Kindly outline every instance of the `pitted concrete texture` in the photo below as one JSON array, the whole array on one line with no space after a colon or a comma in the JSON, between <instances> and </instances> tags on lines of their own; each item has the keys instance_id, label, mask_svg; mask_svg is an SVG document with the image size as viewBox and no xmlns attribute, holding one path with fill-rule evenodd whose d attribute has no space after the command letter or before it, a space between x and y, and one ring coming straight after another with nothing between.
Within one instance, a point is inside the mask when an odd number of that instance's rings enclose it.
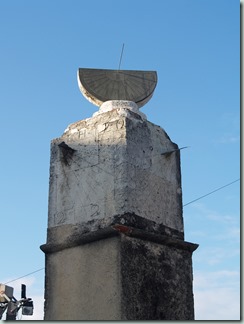
<instances>
[{"instance_id":1,"label":"pitted concrete texture","mask_svg":"<svg viewBox=\"0 0 244 324\"><path fill-rule=\"evenodd\" d=\"M131 237L122 236L121 241L121 272L122 319L127 320L194 320L194 302L192 290L192 281L193 283L192 269L191 252L173 247L166 244L159 244Z\"/></svg>"},{"instance_id":2,"label":"pitted concrete texture","mask_svg":"<svg viewBox=\"0 0 244 324\"><path fill-rule=\"evenodd\" d=\"M52 141L51 152L47 241L41 248L46 257L45 294L45 320L194 320L194 311L192 285L192 253L198 245L184 241L180 163L180 156L178 146L172 142L163 129L145 120L134 110L119 107L97 114L91 118L77 122L69 126L61 137Z\"/></svg>"},{"instance_id":3,"label":"pitted concrete texture","mask_svg":"<svg viewBox=\"0 0 244 324\"><path fill-rule=\"evenodd\" d=\"M69 126L61 137L52 141L51 150L49 205L48 225L49 229L60 225L84 225L87 231L93 231L110 225L116 215L134 214L147 220L183 233L182 205L180 163L179 150L167 155L161 154L179 148L170 139L162 128L144 120L137 114L125 109L126 114L122 114L120 109L115 109L91 118L77 122Z\"/></svg>"},{"instance_id":4,"label":"pitted concrete texture","mask_svg":"<svg viewBox=\"0 0 244 324\"><path fill-rule=\"evenodd\" d=\"M191 260L192 252L166 243L161 244L128 236L121 232L115 237L104 239L87 244L67 249L51 254L46 254L45 320L194 320L194 310L192 288L192 265Z\"/></svg>"},{"instance_id":5,"label":"pitted concrete texture","mask_svg":"<svg viewBox=\"0 0 244 324\"><path fill-rule=\"evenodd\" d=\"M118 237L97 241L89 244L68 249L46 256L45 313L45 320L118 320L121 318L120 291L120 272L119 267L120 261Z\"/></svg>"}]
</instances>

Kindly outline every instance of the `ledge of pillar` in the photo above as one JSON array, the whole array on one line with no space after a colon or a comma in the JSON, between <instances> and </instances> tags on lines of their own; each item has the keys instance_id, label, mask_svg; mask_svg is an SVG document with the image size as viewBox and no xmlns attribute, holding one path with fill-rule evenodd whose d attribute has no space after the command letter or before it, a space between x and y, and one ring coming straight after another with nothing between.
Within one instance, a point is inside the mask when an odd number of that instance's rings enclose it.
<instances>
[{"instance_id":1,"label":"ledge of pillar","mask_svg":"<svg viewBox=\"0 0 244 324\"><path fill-rule=\"evenodd\" d=\"M139 229L144 230L144 231L156 234L163 235L182 240L184 240L184 232L182 232L162 224L156 223L156 222L137 215L137 214L128 212L121 215L115 215L110 225L119 224Z\"/></svg>"},{"instance_id":2,"label":"ledge of pillar","mask_svg":"<svg viewBox=\"0 0 244 324\"><path fill-rule=\"evenodd\" d=\"M194 243L187 242L183 240L174 238L167 235L158 234L129 226L120 224L115 224L105 228L94 231L81 235L70 235L67 239L60 243L49 243L41 245L40 248L43 252L47 254L57 252L65 249L70 248L77 246L82 245L95 241L108 238L114 236L120 235L124 235L161 244L173 247L181 250L185 250L191 253L196 250L199 245Z\"/></svg>"},{"instance_id":3,"label":"ledge of pillar","mask_svg":"<svg viewBox=\"0 0 244 324\"><path fill-rule=\"evenodd\" d=\"M47 231L47 245L63 246L63 244L68 245L70 244L70 242L83 240L83 237L90 233L92 238L93 233L99 232L101 235L104 231L105 236L108 235L107 229L111 227L116 224L122 225L143 230L150 233L167 236L180 240L184 240L184 232L182 232L162 224L159 224L152 220L147 219L134 213L128 212L126 213L120 214L112 216L105 219L96 219L81 223L82 224L65 224L52 227L49 227ZM90 237L89 235L86 237Z\"/></svg>"},{"instance_id":4,"label":"ledge of pillar","mask_svg":"<svg viewBox=\"0 0 244 324\"><path fill-rule=\"evenodd\" d=\"M85 244L95 241L107 238L118 235L118 231L112 227L108 227L108 228L101 229L96 231L94 231L81 235L76 235L72 236L72 235L62 242L54 242L41 245L40 248L45 254L57 252L66 249ZM64 227L68 227L66 226L64 225ZM50 232L49 235L51 234Z\"/></svg>"}]
</instances>

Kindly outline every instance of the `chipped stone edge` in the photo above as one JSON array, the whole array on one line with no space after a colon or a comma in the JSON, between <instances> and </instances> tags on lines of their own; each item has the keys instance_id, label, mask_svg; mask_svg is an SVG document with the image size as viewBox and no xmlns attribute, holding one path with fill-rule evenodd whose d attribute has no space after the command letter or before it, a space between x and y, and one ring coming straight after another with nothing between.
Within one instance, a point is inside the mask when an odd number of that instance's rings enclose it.
<instances>
[{"instance_id":1,"label":"chipped stone edge","mask_svg":"<svg viewBox=\"0 0 244 324\"><path fill-rule=\"evenodd\" d=\"M95 241L111 237L120 235L124 235L165 245L166 245L182 250L186 250L192 253L194 251L198 248L198 244L188 242L163 235L151 233L144 230L138 229L131 227L119 224L115 224L112 226L85 234L78 237L71 238L67 241L62 243L49 243L41 245L40 249L46 254L57 252L65 249L86 244Z\"/></svg>"}]
</instances>

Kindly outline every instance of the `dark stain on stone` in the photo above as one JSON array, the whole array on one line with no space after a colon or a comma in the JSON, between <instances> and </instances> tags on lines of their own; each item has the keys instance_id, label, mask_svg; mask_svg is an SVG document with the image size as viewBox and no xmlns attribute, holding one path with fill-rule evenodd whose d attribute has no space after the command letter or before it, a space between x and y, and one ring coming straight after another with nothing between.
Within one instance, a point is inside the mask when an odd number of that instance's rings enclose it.
<instances>
[{"instance_id":1,"label":"dark stain on stone","mask_svg":"<svg viewBox=\"0 0 244 324\"><path fill-rule=\"evenodd\" d=\"M189 273L189 267L191 267L191 253L185 253L185 251L176 250L163 245L154 244L149 246L147 242L133 238L122 236L121 253L122 262L121 267L123 297L122 306L123 320L194 320L194 313L192 289L192 281L187 274Z\"/></svg>"},{"instance_id":2,"label":"dark stain on stone","mask_svg":"<svg viewBox=\"0 0 244 324\"><path fill-rule=\"evenodd\" d=\"M61 160L66 166L71 164L72 160L72 157L73 155L76 150L73 149L69 146L64 142L64 141L57 145L60 147L62 154L62 158Z\"/></svg>"}]
</instances>

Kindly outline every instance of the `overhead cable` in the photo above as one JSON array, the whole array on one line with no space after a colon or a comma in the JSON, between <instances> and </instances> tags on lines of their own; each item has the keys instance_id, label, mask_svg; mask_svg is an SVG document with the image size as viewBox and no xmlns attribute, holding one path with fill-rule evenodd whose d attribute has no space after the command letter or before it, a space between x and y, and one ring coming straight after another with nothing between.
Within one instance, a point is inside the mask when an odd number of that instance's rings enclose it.
<instances>
[{"instance_id":1,"label":"overhead cable","mask_svg":"<svg viewBox=\"0 0 244 324\"><path fill-rule=\"evenodd\" d=\"M189 202L183 205L183 207L184 207L190 204L203 198L214 193L215 192L220 190L228 186L229 186L234 183L240 180L241 179L236 179L238 180L235 180L227 184L212 191L204 195Z\"/></svg>"},{"instance_id":2,"label":"overhead cable","mask_svg":"<svg viewBox=\"0 0 244 324\"><path fill-rule=\"evenodd\" d=\"M182 206L184 207L192 203L201 199L214 193L215 192L216 192L239 181L241 180L239 179L237 179L233 181L212 191L202 196L187 203ZM41 268L32 272L27 274L20 277L7 282L4 284L8 284L23 278L40 271L44 270L46 268L42 267L44 268Z\"/></svg>"},{"instance_id":3,"label":"overhead cable","mask_svg":"<svg viewBox=\"0 0 244 324\"><path fill-rule=\"evenodd\" d=\"M45 267L41 268L32 272L18 278L12 280L5 283L3 284L8 284L18 280L22 278L26 277L30 275L40 271L46 268L43 268Z\"/></svg>"}]
</instances>

